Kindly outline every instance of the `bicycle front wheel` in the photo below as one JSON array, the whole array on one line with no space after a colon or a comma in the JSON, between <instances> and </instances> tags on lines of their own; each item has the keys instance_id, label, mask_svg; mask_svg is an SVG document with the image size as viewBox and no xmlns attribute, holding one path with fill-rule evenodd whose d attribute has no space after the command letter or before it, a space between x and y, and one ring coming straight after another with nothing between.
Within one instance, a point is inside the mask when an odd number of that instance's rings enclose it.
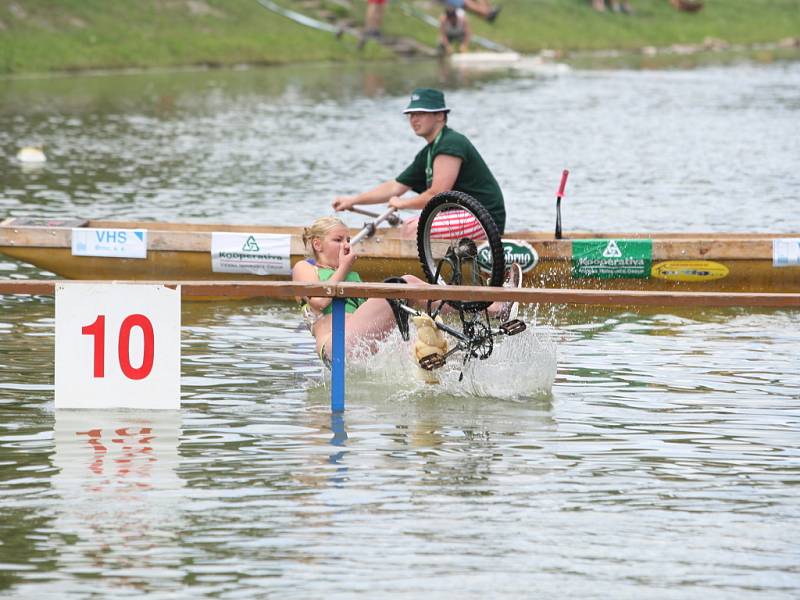
<instances>
[{"instance_id":1,"label":"bicycle front wheel","mask_svg":"<svg viewBox=\"0 0 800 600\"><path fill-rule=\"evenodd\" d=\"M423 271L429 282L442 285L479 285L502 286L505 264L502 243L498 229L490 214L477 200L465 193L449 191L438 194L431 199L421 213L417 231L417 248ZM479 311L489 306L492 302L484 301L466 302L448 301L452 306L468 311Z\"/></svg>"}]
</instances>

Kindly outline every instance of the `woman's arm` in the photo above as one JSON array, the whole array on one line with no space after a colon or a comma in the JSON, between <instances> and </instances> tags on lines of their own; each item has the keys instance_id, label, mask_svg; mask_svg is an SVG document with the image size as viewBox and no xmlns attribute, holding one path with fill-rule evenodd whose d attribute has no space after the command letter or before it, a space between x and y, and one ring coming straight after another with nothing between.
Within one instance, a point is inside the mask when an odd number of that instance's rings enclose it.
<instances>
[{"instance_id":1,"label":"woman's arm","mask_svg":"<svg viewBox=\"0 0 800 600\"><path fill-rule=\"evenodd\" d=\"M334 283L345 281L352 268L357 256L348 242L340 245L338 261L339 265L329 279L325 280ZM292 280L299 282L319 282L319 276L316 268L310 264L305 259L295 264L292 273ZM320 312L326 308L332 302L332 298L322 297L303 298L315 311ZM296 301L301 302L300 297Z\"/></svg>"},{"instance_id":2,"label":"woman's arm","mask_svg":"<svg viewBox=\"0 0 800 600\"><path fill-rule=\"evenodd\" d=\"M310 264L306 260L302 260L295 264L292 270L292 281L297 282L303 282L318 283L320 280L316 268ZM295 297L298 303L304 301L308 303L316 312L320 312L329 304L331 300L326 298L305 298Z\"/></svg>"}]
</instances>

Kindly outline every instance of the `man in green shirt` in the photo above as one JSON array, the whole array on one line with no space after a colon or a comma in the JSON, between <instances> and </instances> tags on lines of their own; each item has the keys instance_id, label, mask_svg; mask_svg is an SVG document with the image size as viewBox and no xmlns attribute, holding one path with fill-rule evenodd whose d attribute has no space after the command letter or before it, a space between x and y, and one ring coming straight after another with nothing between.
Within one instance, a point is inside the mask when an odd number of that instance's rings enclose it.
<instances>
[{"instance_id":1,"label":"man in green shirt","mask_svg":"<svg viewBox=\"0 0 800 600\"><path fill-rule=\"evenodd\" d=\"M371 190L350 196L339 196L334 199L333 208L338 211L347 210L358 204L377 204L387 202L391 206L400 209L422 209L436 194L447 191L463 192L473 197L486 208L495 221L500 232L504 232L506 216L503 195L497 182L479 153L466 137L447 126L447 116L450 109L446 107L443 92L428 88L418 88L412 94L410 102L404 111L415 134L425 139L428 143L416 156L411 164L394 179L383 182ZM404 224L404 235L411 237L415 235L417 218ZM411 189L419 195L405 198L401 196Z\"/></svg>"}]
</instances>

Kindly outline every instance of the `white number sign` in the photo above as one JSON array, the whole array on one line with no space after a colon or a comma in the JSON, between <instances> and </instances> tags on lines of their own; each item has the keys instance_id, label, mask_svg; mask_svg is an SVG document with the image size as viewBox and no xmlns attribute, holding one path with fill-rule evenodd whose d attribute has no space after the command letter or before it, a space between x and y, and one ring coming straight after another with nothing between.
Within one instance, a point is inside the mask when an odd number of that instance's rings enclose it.
<instances>
[{"instance_id":1,"label":"white number sign","mask_svg":"<svg viewBox=\"0 0 800 600\"><path fill-rule=\"evenodd\" d=\"M55 408L113 408L180 409L180 289L173 290L160 285L63 283L56 285L55 369Z\"/></svg>"}]
</instances>

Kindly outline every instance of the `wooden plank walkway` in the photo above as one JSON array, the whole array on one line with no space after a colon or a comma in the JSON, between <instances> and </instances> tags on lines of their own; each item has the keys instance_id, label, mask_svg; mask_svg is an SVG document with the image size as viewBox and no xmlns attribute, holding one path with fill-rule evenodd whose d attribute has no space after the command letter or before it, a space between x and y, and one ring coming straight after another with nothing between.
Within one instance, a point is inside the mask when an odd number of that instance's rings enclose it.
<instances>
[{"instance_id":1,"label":"wooden plank walkway","mask_svg":"<svg viewBox=\"0 0 800 600\"><path fill-rule=\"evenodd\" d=\"M173 287L180 285L184 296L212 299L264 297L290 299L294 297L372 297L423 300L515 301L526 304L538 303L619 306L740 307L800 308L800 293L751 293L597 290L534 288L513 289L473 286L443 286L403 285L379 283L303 283L271 281L116 281L127 284L158 284ZM83 283L108 284L112 281L40 280L0 280L0 294L53 295L57 283Z\"/></svg>"}]
</instances>

